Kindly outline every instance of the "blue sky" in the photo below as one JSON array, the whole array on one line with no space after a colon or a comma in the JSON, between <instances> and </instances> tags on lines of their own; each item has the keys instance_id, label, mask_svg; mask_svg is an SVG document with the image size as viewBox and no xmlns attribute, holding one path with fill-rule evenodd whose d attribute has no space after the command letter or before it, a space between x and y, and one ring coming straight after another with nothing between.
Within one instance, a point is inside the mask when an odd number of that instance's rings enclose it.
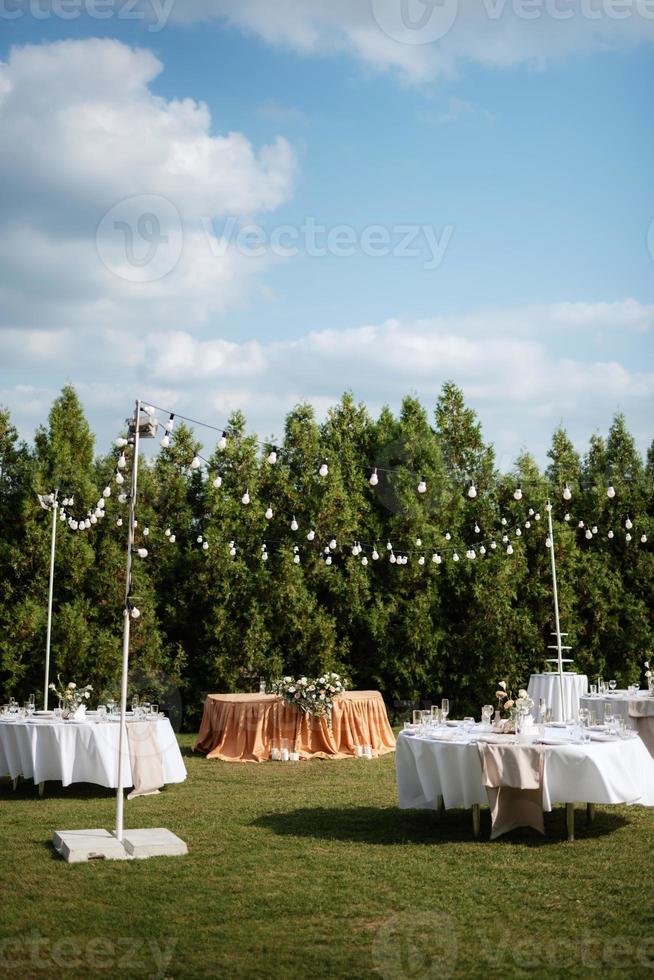
<instances>
[{"instance_id":1,"label":"blue sky","mask_svg":"<svg viewBox=\"0 0 654 980\"><path fill-rule=\"evenodd\" d=\"M654 72L651 23L602 22L568 25L493 24L490 37L460 7L460 21L442 41L416 48L382 37L366 2L350 25L346 6L321 15L299 0L290 23L268 23L264 5L245 1L230 24L216 14L198 23L177 23L204 15L202 0L178 0L170 22L154 33L142 22L29 16L0 25L14 106L4 110L22 148L0 152L0 176L10 210L10 262L0 292L9 299L0 329L0 355L4 354L0 396L28 437L59 387L69 379L78 385L102 449L137 393L220 425L227 410L241 405L261 435L280 431L284 411L299 397L313 400L319 414L348 387L375 411L387 400L396 408L403 392L417 392L431 408L442 381L451 376L464 388L505 464L527 445L542 460L553 427L563 421L580 447L621 408L642 449L652 441L654 259L647 245L654 204L651 186L652 130L649 110ZM141 193L172 200L183 222L185 270L125 290L115 270L98 264L96 228L111 205ZM185 148L189 178L171 185L166 175L148 178L187 125L170 119L149 145L148 114L158 112L156 96L171 117L178 99L207 105L206 138L239 133L235 147L215 145L222 186L238 187L226 203L200 163L204 141L195 134ZM233 219L258 223L265 237L286 224L299 234L299 254L244 260L226 268L207 247L206 229L219 235ZM132 50L148 48L163 66L133 94L113 50L98 81L100 57L84 48L94 38L114 38ZM301 247L306 221L351 229L353 255L305 255ZM28 57L12 69L12 50L30 43L57 51L56 42L70 39L82 50L77 72L67 78L68 52L39 67ZM409 229L418 255L364 255L360 237L378 225L397 243L400 227ZM143 147L117 142L109 131L143 112ZM87 155L98 129L73 122L88 115L100 120L120 177L106 169L102 145ZM45 260L35 271L35 249L24 229L39 234ZM285 147L269 165L262 149L281 137ZM31 151L42 159L39 166L16 167ZM188 231L198 233L197 251L188 252ZM121 358L137 332L142 345ZM42 91L55 88L45 116ZM437 264L431 249L436 241L445 248ZM300 32L305 14L311 41Z\"/></svg>"}]
</instances>

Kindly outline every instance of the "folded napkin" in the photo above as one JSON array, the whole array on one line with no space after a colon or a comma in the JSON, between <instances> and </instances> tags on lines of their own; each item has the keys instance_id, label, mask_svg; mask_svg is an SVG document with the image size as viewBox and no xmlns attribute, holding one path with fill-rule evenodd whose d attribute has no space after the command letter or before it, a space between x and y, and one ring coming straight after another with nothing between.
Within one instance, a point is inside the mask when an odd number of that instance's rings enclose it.
<instances>
[{"instance_id":1,"label":"folded napkin","mask_svg":"<svg viewBox=\"0 0 654 980\"><path fill-rule=\"evenodd\" d=\"M131 800L139 796L158 794L164 784L163 763L163 756L157 737L157 726L146 721L142 722L127 722L127 730L133 787L127 798Z\"/></svg>"},{"instance_id":2,"label":"folded napkin","mask_svg":"<svg viewBox=\"0 0 654 980\"><path fill-rule=\"evenodd\" d=\"M492 822L491 839L495 839L505 833L517 827L530 826L544 834L544 824L542 803L543 753L536 747L511 744L480 742L478 748L482 765L482 781L488 794Z\"/></svg>"}]
</instances>

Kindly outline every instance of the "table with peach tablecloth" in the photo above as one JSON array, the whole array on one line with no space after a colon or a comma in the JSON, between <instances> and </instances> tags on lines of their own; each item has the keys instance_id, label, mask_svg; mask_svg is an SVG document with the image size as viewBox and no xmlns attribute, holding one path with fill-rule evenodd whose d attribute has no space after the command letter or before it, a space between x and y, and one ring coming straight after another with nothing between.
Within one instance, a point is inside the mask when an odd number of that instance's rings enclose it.
<instances>
[{"instance_id":1,"label":"table with peach tablecloth","mask_svg":"<svg viewBox=\"0 0 654 980\"><path fill-rule=\"evenodd\" d=\"M199 736L193 750L203 750L209 758L227 761L260 762L270 760L273 745L286 738L290 750L298 752L301 758L342 758L354 756L356 745L370 745L377 756L395 750L395 740L381 695L378 691L347 691L333 700L331 730L326 718L306 714L274 694L211 694L206 698Z\"/></svg>"}]
</instances>

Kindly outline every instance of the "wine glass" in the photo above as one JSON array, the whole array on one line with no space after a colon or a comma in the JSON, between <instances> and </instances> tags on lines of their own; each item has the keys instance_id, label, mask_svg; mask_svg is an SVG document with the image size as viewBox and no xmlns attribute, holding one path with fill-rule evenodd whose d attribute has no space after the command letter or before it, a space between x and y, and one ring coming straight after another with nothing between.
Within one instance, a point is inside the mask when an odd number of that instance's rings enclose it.
<instances>
[{"instance_id":1,"label":"wine glass","mask_svg":"<svg viewBox=\"0 0 654 980\"><path fill-rule=\"evenodd\" d=\"M544 720L545 713L547 709L547 703L544 697L540 697L538 704L538 708L539 718L542 723Z\"/></svg>"},{"instance_id":2,"label":"wine glass","mask_svg":"<svg viewBox=\"0 0 654 980\"><path fill-rule=\"evenodd\" d=\"M617 687L617 683L615 679L611 679L610 681L609 679L609 686L611 693L613 693Z\"/></svg>"},{"instance_id":3,"label":"wine glass","mask_svg":"<svg viewBox=\"0 0 654 980\"><path fill-rule=\"evenodd\" d=\"M442 723L445 723L449 714L449 699L443 698L441 702L441 715Z\"/></svg>"}]
</instances>

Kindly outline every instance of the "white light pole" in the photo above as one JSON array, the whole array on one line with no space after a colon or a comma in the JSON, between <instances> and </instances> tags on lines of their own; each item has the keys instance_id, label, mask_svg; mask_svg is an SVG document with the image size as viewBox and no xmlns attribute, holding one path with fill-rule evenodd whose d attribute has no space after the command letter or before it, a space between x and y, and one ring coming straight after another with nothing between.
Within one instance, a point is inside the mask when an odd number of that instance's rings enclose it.
<instances>
[{"instance_id":1,"label":"white light pole","mask_svg":"<svg viewBox=\"0 0 654 980\"><path fill-rule=\"evenodd\" d=\"M51 554L50 559L49 584L46 648L44 691L44 710L48 710L51 637L54 576L56 541L56 533L58 510L58 488L51 496L38 495L39 502L44 509L52 512Z\"/></svg>"},{"instance_id":2,"label":"white light pole","mask_svg":"<svg viewBox=\"0 0 654 980\"><path fill-rule=\"evenodd\" d=\"M120 716L117 789L116 794L116 821L115 836L119 841L123 842L124 822L124 794L122 784L122 766L123 754L127 749L127 738L126 721L130 632L130 605L134 534L135 511L137 494L141 402L137 399L133 425L131 489L129 507L129 522L126 569L125 597L123 615L123 636Z\"/></svg>"},{"instance_id":3,"label":"white light pole","mask_svg":"<svg viewBox=\"0 0 654 980\"><path fill-rule=\"evenodd\" d=\"M549 658L548 662L557 664L557 670L559 678L559 682L562 718L558 720L565 720L565 710L563 676L563 664L573 662L563 657L563 651L572 649L562 644L562 637L568 634L562 634L560 630L560 620L556 569L555 548L552 515L552 506L549 499L547 504L548 524L548 536L550 544L549 548L550 552L553 589L553 595L556 633L552 634L556 637L556 645L549 645L548 649L557 650L557 658Z\"/></svg>"}]
</instances>

